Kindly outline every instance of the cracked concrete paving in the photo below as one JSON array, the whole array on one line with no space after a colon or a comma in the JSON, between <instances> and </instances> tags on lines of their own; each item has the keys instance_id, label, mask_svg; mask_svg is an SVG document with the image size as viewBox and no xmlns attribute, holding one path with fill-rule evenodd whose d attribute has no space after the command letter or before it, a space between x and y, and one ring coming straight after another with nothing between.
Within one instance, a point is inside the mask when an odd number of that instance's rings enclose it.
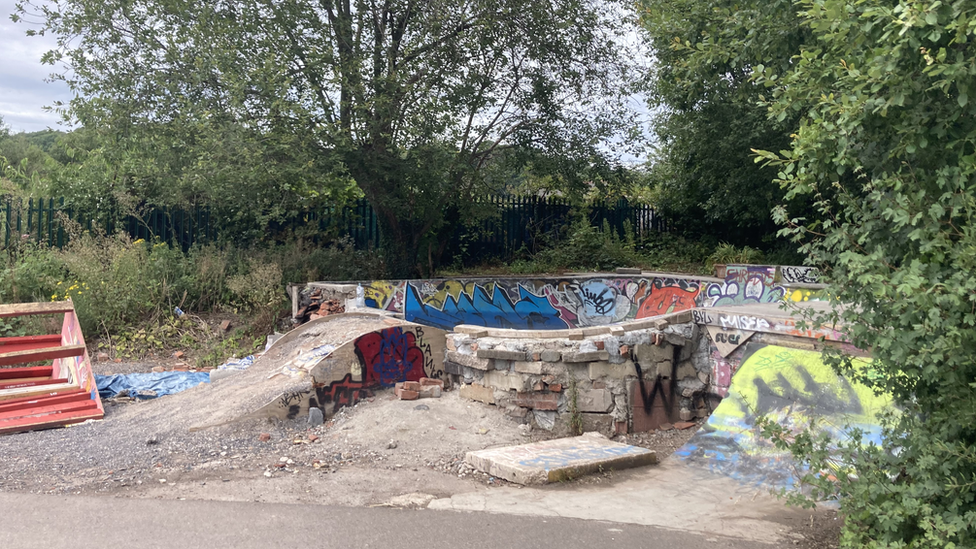
<instances>
[{"instance_id":1,"label":"cracked concrete paving","mask_svg":"<svg viewBox=\"0 0 976 549\"><path fill-rule=\"evenodd\" d=\"M716 535L766 543L781 543L786 532L782 524L768 520L773 516L803 511L786 509L784 502L769 494L764 488L744 485L730 478L686 465L672 457L663 461L660 465L612 473L613 481L607 484L568 483L529 488L525 487L495 488L459 494L430 502L428 509L485 512L537 516L568 517L658 527L710 536Z\"/></svg>"}]
</instances>

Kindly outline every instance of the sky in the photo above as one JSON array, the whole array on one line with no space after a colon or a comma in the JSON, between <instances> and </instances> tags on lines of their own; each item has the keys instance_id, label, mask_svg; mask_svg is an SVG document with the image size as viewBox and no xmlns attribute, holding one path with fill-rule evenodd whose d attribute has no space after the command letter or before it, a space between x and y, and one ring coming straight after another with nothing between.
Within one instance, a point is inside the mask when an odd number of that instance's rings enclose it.
<instances>
[{"instance_id":1,"label":"sky","mask_svg":"<svg viewBox=\"0 0 976 549\"><path fill-rule=\"evenodd\" d=\"M50 37L29 37L24 34L31 27L24 23L14 23L9 19L17 0L0 0L0 116L14 133L40 131L48 128L61 129L58 114L44 110L44 106L51 106L57 101L67 102L72 97L67 86L60 82L49 83L45 81L55 67L41 64L40 59L44 52L52 48L54 43Z\"/></svg>"}]
</instances>

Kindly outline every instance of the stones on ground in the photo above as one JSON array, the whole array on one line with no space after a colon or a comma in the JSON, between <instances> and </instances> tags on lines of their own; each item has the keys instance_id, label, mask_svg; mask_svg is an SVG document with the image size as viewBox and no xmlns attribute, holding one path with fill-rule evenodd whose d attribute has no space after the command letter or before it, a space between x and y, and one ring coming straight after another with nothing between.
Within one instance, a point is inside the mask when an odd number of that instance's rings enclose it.
<instances>
[{"instance_id":1,"label":"stones on ground","mask_svg":"<svg viewBox=\"0 0 976 549\"><path fill-rule=\"evenodd\" d=\"M429 406L428 406L424 404L419 404L414 407L414 410L422 411L426 411L430 410Z\"/></svg>"},{"instance_id":2,"label":"stones on ground","mask_svg":"<svg viewBox=\"0 0 976 549\"><path fill-rule=\"evenodd\" d=\"M530 436L532 431L532 426L528 424L522 424L517 427L518 432L521 436L526 437Z\"/></svg>"},{"instance_id":3,"label":"stones on ground","mask_svg":"<svg viewBox=\"0 0 976 549\"><path fill-rule=\"evenodd\" d=\"M158 437L154 435L154 436L149 437L146 441L146 445L155 445L159 443L159 441Z\"/></svg>"},{"instance_id":4,"label":"stones on ground","mask_svg":"<svg viewBox=\"0 0 976 549\"><path fill-rule=\"evenodd\" d=\"M678 429L683 430L689 429L697 426L697 424L693 422L678 422L674 424L674 427Z\"/></svg>"},{"instance_id":5,"label":"stones on ground","mask_svg":"<svg viewBox=\"0 0 976 549\"><path fill-rule=\"evenodd\" d=\"M536 424L541 428L547 431L551 431L554 429L556 420L556 412L550 411L534 410L533 413Z\"/></svg>"},{"instance_id":6,"label":"stones on ground","mask_svg":"<svg viewBox=\"0 0 976 549\"><path fill-rule=\"evenodd\" d=\"M270 433L260 433L258 437L258 440L262 442L266 442L270 441L271 437Z\"/></svg>"},{"instance_id":7,"label":"stones on ground","mask_svg":"<svg viewBox=\"0 0 976 549\"><path fill-rule=\"evenodd\" d=\"M391 440L387 445L387 449L396 449L398 446L398 444L396 440Z\"/></svg>"},{"instance_id":8,"label":"stones on ground","mask_svg":"<svg viewBox=\"0 0 976 549\"><path fill-rule=\"evenodd\" d=\"M324 424L324 415L323 411L319 408L315 407L309 407L308 424L311 426L318 426Z\"/></svg>"}]
</instances>

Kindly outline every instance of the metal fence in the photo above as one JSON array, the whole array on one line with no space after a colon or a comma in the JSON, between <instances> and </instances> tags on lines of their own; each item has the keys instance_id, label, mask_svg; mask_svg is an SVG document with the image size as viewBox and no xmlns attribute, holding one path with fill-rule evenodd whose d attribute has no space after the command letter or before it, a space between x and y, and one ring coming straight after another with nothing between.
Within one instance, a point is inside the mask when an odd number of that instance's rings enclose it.
<instances>
[{"instance_id":1,"label":"metal fence","mask_svg":"<svg viewBox=\"0 0 976 549\"><path fill-rule=\"evenodd\" d=\"M233 235L222 235L210 208L205 206L185 208L157 207L147 210L142 216L122 215L116 210L81 211L64 206L64 198L19 199L0 196L0 244L7 249L14 240L27 240L61 248L68 242L67 220L78 224L83 231L103 231L109 235L122 230L134 239L159 240L188 249L193 245L213 242L220 236L233 239ZM572 205L564 199L548 197L490 197L480 201L490 214L480 223L466 223L452 235L451 249L473 260L492 258L507 260L522 250L531 253L557 242L567 234L572 220ZM366 200L362 199L345 208L330 207L306 212L288 221L277 223L271 232L283 234L300 226L307 234L310 228L322 235L348 237L357 249L379 248L380 229L376 213ZM651 207L622 200L615 203L595 202L586 206L590 222L600 229L605 222L622 237L628 228L638 237L668 230L668 224Z\"/></svg>"}]
</instances>

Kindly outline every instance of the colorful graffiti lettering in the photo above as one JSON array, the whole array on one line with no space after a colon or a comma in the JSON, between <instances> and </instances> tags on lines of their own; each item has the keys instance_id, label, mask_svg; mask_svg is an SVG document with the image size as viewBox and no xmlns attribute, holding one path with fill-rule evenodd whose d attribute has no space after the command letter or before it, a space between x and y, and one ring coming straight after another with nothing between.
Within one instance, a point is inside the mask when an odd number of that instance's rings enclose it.
<instances>
[{"instance_id":1,"label":"colorful graffiti lettering","mask_svg":"<svg viewBox=\"0 0 976 549\"><path fill-rule=\"evenodd\" d=\"M814 284L818 283L820 275L819 271L816 267L796 266L781 266L780 271L782 280L787 283L804 284Z\"/></svg>"},{"instance_id":2,"label":"colorful graffiti lettering","mask_svg":"<svg viewBox=\"0 0 976 549\"><path fill-rule=\"evenodd\" d=\"M670 279L654 279L650 285L650 291L647 296L642 299L636 313L635 318L640 319L683 311L695 307L701 286L698 282Z\"/></svg>"},{"instance_id":3,"label":"colorful graffiti lettering","mask_svg":"<svg viewBox=\"0 0 976 549\"><path fill-rule=\"evenodd\" d=\"M451 329L460 324L471 324L491 327L529 329L563 329L568 327L546 297L536 295L519 285L516 299L510 299L507 293L497 285L492 291L476 285L471 293L463 292L456 296L448 295L440 308L424 301L412 284L407 287L407 296L404 312L406 319L412 321L440 328Z\"/></svg>"},{"instance_id":4,"label":"colorful graffiti lettering","mask_svg":"<svg viewBox=\"0 0 976 549\"><path fill-rule=\"evenodd\" d=\"M755 303L771 303L781 301L785 294L785 288L775 284L775 267L741 266L736 265L727 267L725 281L721 283L713 283L708 285L702 305L709 307Z\"/></svg>"},{"instance_id":5,"label":"colorful graffiti lettering","mask_svg":"<svg viewBox=\"0 0 976 549\"><path fill-rule=\"evenodd\" d=\"M318 403L312 402L310 406L317 406L320 402L324 409L326 404L331 404L333 413L343 406L350 406L361 400L369 397L371 393L366 387L365 383L361 381L356 381L352 379L352 374L346 374L343 378L327 385L317 386L315 388Z\"/></svg>"},{"instance_id":6,"label":"colorful graffiti lettering","mask_svg":"<svg viewBox=\"0 0 976 549\"><path fill-rule=\"evenodd\" d=\"M398 312L402 311L403 307L405 282L381 281L374 281L364 286L364 299L367 307Z\"/></svg>"},{"instance_id":7,"label":"colorful graffiti lettering","mask_svg":"<svg viewBox=\"0 0 976 549\"><path fill-rule=\"evenodd\" d=\"M355 341L356 352L363 366L363 377L367 385L378 384L385 387L392 387L395 383L408 380L415 381L425 376L425 354L416 344L416 335L412 332L405 332L400 326L366 334Z\"/></svg>"}]
</instances>

